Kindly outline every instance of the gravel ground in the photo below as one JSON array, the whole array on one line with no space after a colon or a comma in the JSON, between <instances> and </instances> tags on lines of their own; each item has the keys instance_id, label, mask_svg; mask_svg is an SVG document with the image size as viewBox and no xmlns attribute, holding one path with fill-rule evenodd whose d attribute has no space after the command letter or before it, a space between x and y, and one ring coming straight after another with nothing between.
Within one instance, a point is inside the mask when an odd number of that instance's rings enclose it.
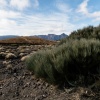
<instances>
[{"instance_id":1,"label":"gravel ground","mask_svg":"<svg viewBox=\"0 0 100 100\"><path fill-rule=\"evenodd\" d=\"M35 78L32 72L28 71L26 66L25 63L20 60L20 58L16 58L18 59L0 59L0 100L100 100L100 91L93 90L83 87L78 87L70 88L68 87L60 89L55 86L51 85L40 79ZM6 61L6 65L5 63Z\"/></svg>"}]
</instances>

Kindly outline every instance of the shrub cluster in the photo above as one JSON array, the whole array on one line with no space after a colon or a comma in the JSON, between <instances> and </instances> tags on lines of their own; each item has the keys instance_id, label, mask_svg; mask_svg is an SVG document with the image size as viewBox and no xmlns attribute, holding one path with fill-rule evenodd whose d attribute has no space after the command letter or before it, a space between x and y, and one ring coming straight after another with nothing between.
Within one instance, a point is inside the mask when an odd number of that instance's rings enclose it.
<instances>
[{"instance_id":1,"label":"shrub cluster","mask_svg":"<svg viewBox=\"0 0 100 100\"><path fill-rule=\"evenodd\" d=\"M98 70L99 67L100 69L100 40L92 39L84 39L76 40L72 39L70 40L69 40L65 43L56 47L51 50L43 50L36 53L29 57L26 61L27 66L29 70L33 71L34 75L37 77L43 78L44 79L49 82L53 84L61 84L66 83L70 85L81 84L85 83L88 84L92 83L94 79L93 80L94 75L100 75L100 73Z\"/></svg>"},{"instance_id":2,"label":"shrub cluster","mask_svg":"<svg viewBox=\"0 0 100 100\"><path fill-rule=\"evenodd\" d=\"M88 39L96 39L100 40L100 25L96 27L90 26L82 28L84 29L79 29L75 31L71 32L71 35L70 33L69 37L66 38L61 40L60 44L67 42L68 39L79 39L83 38Z\"/></svg>"}]
</instances>

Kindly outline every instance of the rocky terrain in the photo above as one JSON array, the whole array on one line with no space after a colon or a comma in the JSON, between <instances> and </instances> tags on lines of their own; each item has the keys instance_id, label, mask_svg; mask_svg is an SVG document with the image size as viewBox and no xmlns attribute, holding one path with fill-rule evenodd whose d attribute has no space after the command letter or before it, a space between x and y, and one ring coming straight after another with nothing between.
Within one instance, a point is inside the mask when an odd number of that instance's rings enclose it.
<instances>
[{"instance_id":1,"label":"rocky terrain","mask_svg":"<svg viewBox=\"0 0 100 100\"><path fill-rule=\"evenodd\" d=\"M95 89L95 88L91 90L91 89L84 87L67 87L63 86L63 88L59 88L56 86L51 85L40 79L35 78L35 77L32 72L31 72L27 70L27 66L25 64L25 59L31 55L39 50L47 48L51 48L51 45L0 45L0 100L100 100L100 93L98 89Z\"/></svg>"}]
</instances>

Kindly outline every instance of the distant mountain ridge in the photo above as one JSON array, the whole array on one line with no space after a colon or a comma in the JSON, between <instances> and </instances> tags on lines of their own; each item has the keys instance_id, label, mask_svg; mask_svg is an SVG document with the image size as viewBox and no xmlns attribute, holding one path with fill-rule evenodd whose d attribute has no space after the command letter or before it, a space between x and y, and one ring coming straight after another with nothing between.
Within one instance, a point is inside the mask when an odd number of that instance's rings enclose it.
<instances>
[{"instance_id":1,"label":"distant mountain ridge","mask_svg":"<svg viewBox=\"0 0 100 100\"><path fill-rule=\"evenodd\" d=\"M7 35L3 36L0 36L0 40L8 39L18 37L17 35Z\"/></svg>"},{"instance_id":2,"label":"distant mountain ridge","mask_svg":"<svg viewBox=\"0 0 100 100\"><path fill-rule=\"evenodd\" d=\"M60 35L51 34L45 35L37 35L37 37L38 37L49 40L59 40L63 38L67 38L65 37L69 36L64 33L63 33Z\"/></svg>"},{"instance_id":3,"label":"distant mountain ridge","mask_svg":"<svg viewBox=\"0 0 100 100\"><path fill-rule=\"evenodd\" d=\"M55 40L53 41L59 40L63 38L67 38L65 37L69 36L64 33L63 33L60 35L51 34L45 35L34 35L37 37L48 40ZM3 40L13 38L20 37L16 35L6 35L4 36L0 36L0 40ZM32 37L34 36L30 36L28 37Z\"/></svg>"}]
</instances>

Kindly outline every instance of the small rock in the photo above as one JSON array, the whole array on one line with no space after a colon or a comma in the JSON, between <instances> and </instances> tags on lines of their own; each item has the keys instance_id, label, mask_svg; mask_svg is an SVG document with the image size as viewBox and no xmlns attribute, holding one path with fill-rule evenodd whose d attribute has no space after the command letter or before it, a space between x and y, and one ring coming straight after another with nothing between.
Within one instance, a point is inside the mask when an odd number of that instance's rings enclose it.
<instances>
[{"instance_id":1,"label":"small rock","mask_svg":"<svg viewBox=\"0 0 100 100\"><path fill-rule=\"evenodd\" d=\"M0 51L4 50L4 48L2 47L0 47Z\"/></svg>"},{"instance_id":2,"label":"small rock","mask_svg":"<svg viewBox=\"0 0 100 100\"><path fill-rule=\"evenodd\" d=\"M16 55L12 53L8 53L6 56L6 59L12 59L16 58Z\"/></svg>"},{"instance_id":3,"label":"small rock","mask_svg":"<svg viewBox=\"0 0 100 100\"><path fill-rule=\"evenodd\" d=\"M3 64L6 65L10 64L12 62L10 61L3 61Z\"/></svg>"},{"instance_id":4,"label":"small rock","mask_svg":"<svg viewBox=\"0 0 100 100\"><path fill-rule=\"evenodd\" d=\"M7 65L6 69L12 69L12 65L10 64L8 65Z\"/></svg>"},{"instance_id":5,"label":"small rock","mask_svg":"<svg viewBox=\"0 0 100 100\"><path fill-rule=\"evenodd\" d=\"M44 94L43 93L42 97L45 98L48 96Z\"/></svg>"},{"instance_id":6,"label":"small rock","mask_svg":"<svg viewBox=\"0 0 100 100\"><path fill-rule=\"evenodd\" d=\"M25 53L26 52L25 49L18 50L22 53Z\"/></svg>"},{"instance_id":7,"label":"small rock","mask_svg":"<svg viewBox=\"0 0 100 100\"><path fill-rule=\"evenodd\" d=\"M23 86L24 88L29 86L30 84L30 82L27 83Z\"/></svg>"},{"instance_id":8,"label":"small rock","mask_svg":"<svg viewBox=\"0 0 100 100\"><path fill-rule=\"evenodd\" d=\"M20 53L19 55L20 57L25 56L25 53Z\"/></svg>"},{"instance_id":9,"label":"small rock","mask_svg":"<svg viewBox=\"0 0 100 100\"><path fill-rule=\"evenodd\" d=\"M36 97L35 96L35 100L43 100L43 96L41 95Z\"/></svg>"},{"instance_id":10,"label":"small rock","mask_svg":"<svg viewBox=\"0 0 100 100\"><path fill-rule=\"evenodd\" d=\"M21 61L24 61L30 56L28 55L23 57L22 56Z\"/></svg>"},{"instance_id":11,"label":"small rock","mask_svg":"<svg viewBox=\"0 0 100 100\"><path fill-rule=\"evenodd\" d=\"M6 53L10 53L11 51L11 49L6 50Z\"/></svg>"},{"instance_id":12,"label":"small rock","mask_svg":"<svg viewBox=\"0 0 100 100\"><path fill-rule=\"evenodd\" d=\"M47 83L45 84L46 88L49 87L49 84Z\"/></svg>"},{"instance_id":13,"label":"small rock","mask_svg":"<svg viewBox=\"0 0 100 100\"><path fill-rule=\"evenodd\" d=\"M0 90L1 89L4 87L0 86Z\"/></svg>"}]
</instances>

